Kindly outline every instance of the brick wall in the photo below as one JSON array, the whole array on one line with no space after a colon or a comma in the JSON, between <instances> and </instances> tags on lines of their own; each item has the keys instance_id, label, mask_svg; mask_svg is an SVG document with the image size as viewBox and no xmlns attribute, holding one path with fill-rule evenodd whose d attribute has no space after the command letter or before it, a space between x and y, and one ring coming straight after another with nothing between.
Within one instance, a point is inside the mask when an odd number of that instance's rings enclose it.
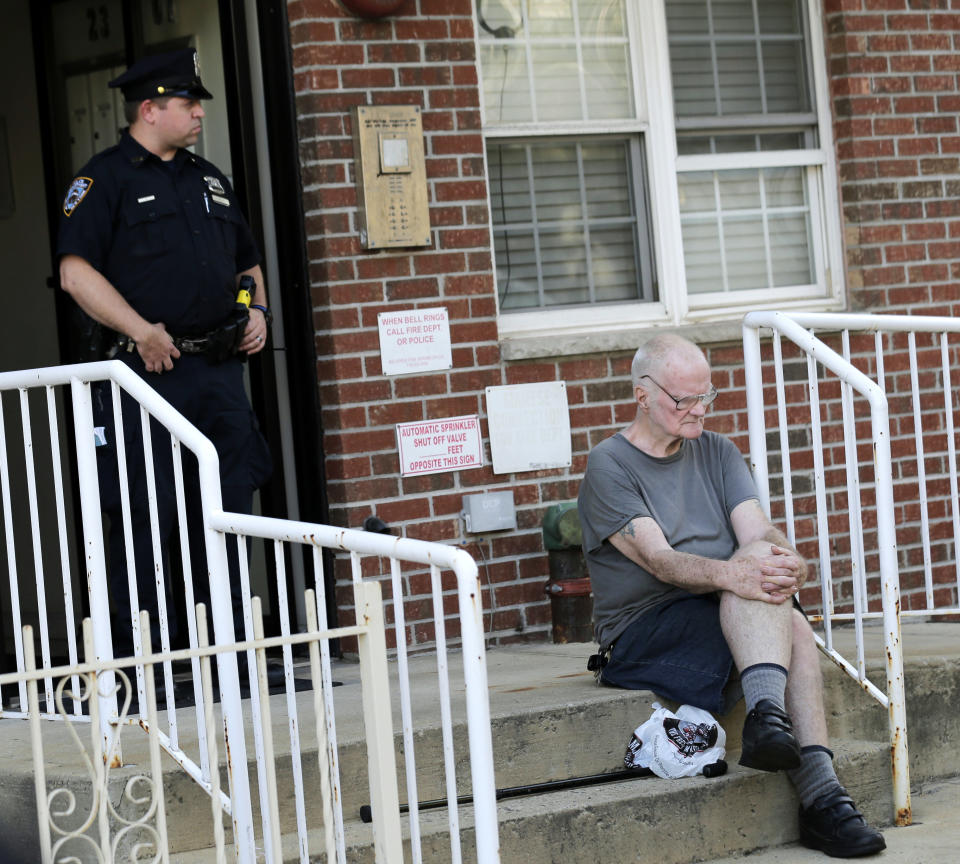
<instances>
[{"instance_id":1,"label":"brick wall","mask_svg":"<svg viewBox=\"0 0 960 864\"><path fill-rule=\"evenodd\" d=\"M323 405L331 522L357 528L374 513L401 536L465 544L478 563L484 588L487 630L494 642L550 638L550 607L542 592L549 568L540 533L543 511L553 503L574 499L589 449L633 418L628 370L632 352L510 363L501 361L498 346L471 0L408 0L396 14L381 20L356 19L336 0L294 0L288 2L318 358L317 374ZM960 89L960 15L944 0L825 0L825 18L852 309L954 314L960 299ZM484 387L492 385L565 380L572 428L573 463L570 469L494 476L491 467L408 478L400 477L394 424L478 413L486 436ZM422 107L433 245L424 249L366 252L359 245L349 108L362 104L414 104ZM453 369L421 375L384 376L380 365L377 313L444 305L452 323ZM706 346L721 394L711 414L710 427L726 434L748 452L741 344ZM812 517L813 465L809 414L792 413L790 437L801 551L814 558L818 533ZM464 493L511 488L518 510L518 530L487 535L463 535L459 514ZM417 646L433 641L428 580L421 571L406 571L408 640ZM850 573L844 494L831 490L831 541L839 576ZM903 561L916 569L916 508L905 504ZM824 392L825 438L838 441L836 393ZM349 614L351 599L347 562L338 561L339 606ZM909 406L898 403L895 431L907 443L913 432ZM837 448L827 448L830 484L842 483ZM940 536L935 553L938 561L952 555L951 542ZM770 439L774 484L780 442ZM805 363L790 363L787 375L805 376ZM902 343L888 361L902 369ZM378 572L383 563L367 560L367 576ZM940 497L936 513L941 522L949 508ZM865 347L860 361L866 369L873 363ZM905 483L916 469L897 468ZM783 501L774 501L775 516L783 513Z\"/></svg>"},{"instance_id":2,"label":"brick wall","mask_svg":"<svg viewBox=\"0 0 960 864\"><path fill-rule=\"evenodd\" d=\"M829 66L848 255L848 282L853 309L953 315L960 301L960 125L960 3L948 0L825 0Z\"/></svg>"},{"instance_id":3,"label":"brick wall","mask_svg":"<svg viewBox=\"0 0 960 864\"><path fill-rule=\"evenodd\" d=\"M960 1L955 0L824 0L827 52L847 254L849 301L852 310L955 316L960 310ZM905 609L921 605L922 551L912 404L903 394L909 389L907 341L905 337L886 342L884 367L888 371L895 491L904 503L897 506L898 546ZM934 581L941 584L955 583L952 513L945 448L942 381L938 372L920 376L924 410L924 429ZM917 338L919 355L939 365L939 343L922 335ZM860 366L871 371L875 366L872 343L862 347ZM954 369L960 360L955 343L949 352Z\"/></svg>"},{"instance_id":4,"label":"brick wall","mask_svg":"<svg viewBox=\"0 0 960 864\"><path fill-rule=\"evenodd\" d=\"M388 18L370 21L352 16L337 0L295 0L288 4L299 125L300 147L315 322L331 522L357 528L374 513L397 534L418 539L463 543L480 565L489 631L499 641L548 637L551 615L542 590L548 569L540 535L540 516L548 503L573 497L577 489L554 471L515 477L493 475L492 468L401 478L395 438L396 423L474 414L485 417L484 387L521 381L555 380L559 370L553 363L504 368L499 354L471 0L410 0ZM358 240L350 107L364 104L414 104L422 108L433 246L414 250L366 252ZM421 375L384 376L380 364L377 315L381 312L440 305L449 310L453 369ZM512 488L518 511L518 531L489 535L463 535L459 517L463 493ZM414 571L406 575L411 596L405 610L412 644L433 641L427 580ZM348 612L352 602L346 561L338 561L339 606ZM576 379L589 372L570 369ZM367 561L371 574L380 563Z\"/></svg>"}]
</instances>

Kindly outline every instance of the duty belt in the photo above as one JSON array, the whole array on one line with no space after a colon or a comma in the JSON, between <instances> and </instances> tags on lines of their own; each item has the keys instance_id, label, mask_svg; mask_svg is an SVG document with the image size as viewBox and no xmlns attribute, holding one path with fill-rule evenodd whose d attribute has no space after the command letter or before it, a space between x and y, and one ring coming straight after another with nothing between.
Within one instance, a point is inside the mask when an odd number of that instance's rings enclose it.
<instances>
[{"instance_id":1,"label":"duty belt","mask_svg":"<svg viewBox=\"0 0 960 864\"><path fill-rule=\"evenodd\" d=\"M201 336L191 337L172 336L173 345L183 354L203 354L211 364L218 364L237 354L248 320L247 308L237 308L229 320L219 327ZM137 344L128 336L122 334L109 354L111 358L123 351L132 352ZM246 354L241 354L240 359L246 359Z\"/></svg>"},{"instance_id":2,"label":"duty belt","mask_svg":"<svg viewBox=\"0 0 960 864\"><path fill-rule=\"evenodd\" d=\"M207 336L200 337L172 337L173 344L181 353L190 354L205 354L211 348L211 339ZM110 354L111 358L123 352L132 353L136 347L135 341L126 335L119 337Z\"/></svg>"}]
</instances>

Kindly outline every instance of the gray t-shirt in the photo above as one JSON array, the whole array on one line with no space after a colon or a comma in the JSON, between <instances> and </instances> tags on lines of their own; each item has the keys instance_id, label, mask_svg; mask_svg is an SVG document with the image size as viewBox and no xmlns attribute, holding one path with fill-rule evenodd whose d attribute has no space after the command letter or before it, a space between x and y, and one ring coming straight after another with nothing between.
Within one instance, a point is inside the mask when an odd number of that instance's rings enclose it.
<instances>
[{"instance_id":1,"label":"gray t-shirt","mask_svg":"<svg viewBox=\"0 0 960 864\"><path fill-rule=\"evenodd\" d=\"M742 455L733 443L717 433L706 431L697 439L683 441L678 452L666 458L655 458L640 451L619 432L592 449L579 493L578 510L583 532L583 548L592 582L595 636L602 646L610 643L644 612L672 596L687 593L683 589L664 583L622 554L607 539L637 517L651 517L658 523L673 550L726 561L738 548L730 516L735 506L758 495Z\"/></svg>"}]
</instances>

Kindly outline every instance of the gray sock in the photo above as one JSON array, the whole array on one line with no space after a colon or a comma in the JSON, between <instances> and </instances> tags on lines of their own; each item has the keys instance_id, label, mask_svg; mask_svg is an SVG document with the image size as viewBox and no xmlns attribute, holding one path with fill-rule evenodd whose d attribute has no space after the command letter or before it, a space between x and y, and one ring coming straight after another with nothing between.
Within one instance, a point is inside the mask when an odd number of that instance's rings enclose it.
<instances>
[{"instance_id":1,"label":"gray sock","mask_svg":"<svg viewBox=\"0 0 960 864\"><path fill-rule=\"evenodd\" d=\"M807 808L818 798L840 785L832 763L833 753L828 749L820 745L811 745L801 749L801 764L799 768L786 771L797 792L803 808Z\"/></svg>"},{"instance_id":2,"label":"gray sock","mask_svg":"<svg viewBox=\"0 0 960 864\"><path fill-rule=\"evenodd\" d=\"M767 699L775 703L780 709L785 710L785 689L787 677L787 670L778 664L768 663L762 663L750 666L743 670L740 675L747 711L752 710L760 699Z\"/></svg>"}]
</instances>

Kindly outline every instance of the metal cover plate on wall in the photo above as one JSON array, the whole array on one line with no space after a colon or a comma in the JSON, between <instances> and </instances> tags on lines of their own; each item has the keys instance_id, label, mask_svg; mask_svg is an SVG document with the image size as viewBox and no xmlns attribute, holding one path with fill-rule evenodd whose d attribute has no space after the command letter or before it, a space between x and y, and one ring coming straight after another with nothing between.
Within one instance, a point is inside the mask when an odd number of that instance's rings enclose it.
<instances>
[{"instance_id":1,"label":"metal cover plate on wall","mask_svg":"<svg viewBox=\"0 0 960 864\"><path fill-rule=\"evenodd\" d=\"M431 245L421 110L418 106L395 106L356 106L352 109L354 151L360 221L361 242L366 249Z\"/></svg>"}]
</instances>

